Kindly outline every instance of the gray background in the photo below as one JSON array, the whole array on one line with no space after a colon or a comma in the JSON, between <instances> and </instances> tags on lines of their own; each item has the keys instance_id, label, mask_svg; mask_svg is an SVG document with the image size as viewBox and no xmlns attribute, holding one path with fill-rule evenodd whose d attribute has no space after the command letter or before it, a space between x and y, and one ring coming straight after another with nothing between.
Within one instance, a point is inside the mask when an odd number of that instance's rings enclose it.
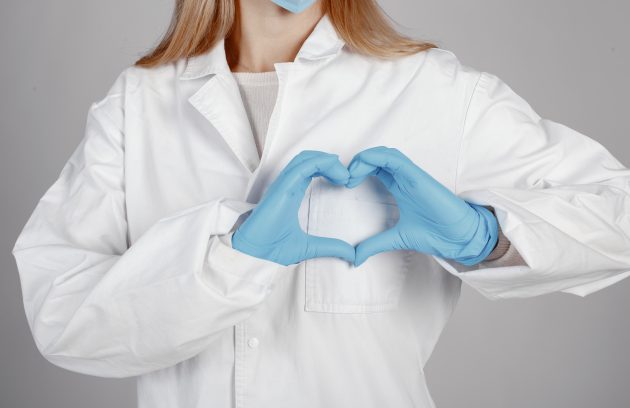
<instances>
[{"instance_id":1,"label":"gray background","mask_svg":"<svg viewBox=\"0 0 630 408\"><path fill-rule=\"evenodd\" d=\"M60 2L48 0L3 0L0 4L0 118L1 150L0 171L2 195L0 239L2 270L0 277L0 408L135 407L135 384L133 379L115 380L80 375L55 367L38 354L24 316L17 272L10 252L16 236L46 188L50 186L82 136L89 104L101 98L117 74L156 42L166 29L173 3L167 0L77 0ZM404 33L427 39L455 52L464 63L500 76L543 116L567 125L601 142L627 167L630 163L630 76L630 24L630 3L626 0L579 1L573 0L481 0L477 1L385 0L380 2ZM529 299L492 302L464 286L460 304L427 366L429 386L438 408L471 407L615 407L630 407L630 323L627 318L630 307L630 278L585 298L567 294L552 294Z\"/></svg>"}]
</instances>

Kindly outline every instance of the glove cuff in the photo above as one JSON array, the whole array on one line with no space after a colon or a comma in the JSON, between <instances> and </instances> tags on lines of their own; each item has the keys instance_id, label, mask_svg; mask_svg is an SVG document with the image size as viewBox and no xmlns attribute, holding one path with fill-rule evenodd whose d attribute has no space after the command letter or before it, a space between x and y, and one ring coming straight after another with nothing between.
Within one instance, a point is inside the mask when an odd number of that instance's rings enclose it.
<instances>
[{"instance_id":1,"label":"glove cuff","mask_svg":"<svg viewBox=\"0 0 630 408\"><path fill-rule=\"evenodd\" d=\"M484 206L467 202L471 207L476 210L480 218L477 230L473 238L469 241L469 245L479 245L480 241L484 243L483 247L477 256L470 256L454 259L457 262L467 266L472 266L483 261L493 250L498 242L499 228L498 221L492 211Z\"/></svg>"}]
</instances>

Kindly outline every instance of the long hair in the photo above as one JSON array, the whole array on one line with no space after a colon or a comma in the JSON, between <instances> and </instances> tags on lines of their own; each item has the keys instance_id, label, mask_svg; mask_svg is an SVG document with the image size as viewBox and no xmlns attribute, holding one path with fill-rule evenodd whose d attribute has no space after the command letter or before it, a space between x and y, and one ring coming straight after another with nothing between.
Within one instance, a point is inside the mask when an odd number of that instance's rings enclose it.
<instances>
[{"instance_id":1,"label":"long hair","mask_svg":"<svg viewBox=\"0 0 630 408\"><path fill-rule=\"evenodd\" d=\"M236 10L235 0L176 0L174 11L166 33L157 46L135 62L135 66L153 67L165 64L183 57L192 57L203 53L211 48L220 39L228 36L238 17ZM359 53L382 58L393 58L416 53L432 48L439 48L436 44L413 39L398 33L393 27L385 14L375 0L322 0L323 12L328 15L338 35L352 48Z\"/></svg>"}]
</instances>

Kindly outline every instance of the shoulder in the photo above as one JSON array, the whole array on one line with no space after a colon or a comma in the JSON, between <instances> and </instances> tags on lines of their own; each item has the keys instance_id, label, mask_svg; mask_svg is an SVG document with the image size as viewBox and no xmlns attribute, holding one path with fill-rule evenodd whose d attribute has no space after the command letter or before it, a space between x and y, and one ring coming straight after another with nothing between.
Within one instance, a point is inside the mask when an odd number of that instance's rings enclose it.
<instances>
[{"instance_id":1,"label":"shoulder","mask_svg":"<svg viewBox=\"0 0 630 408\"><path fill-rule=\"evenodd\" d=\"M181 70L185 63L185 58L180 59L155 67L145 67L134 65L129 65L125 67L115 75L111 79L107 90L100 100L96 101L95 104L101 104L105 102L109 99L121 98L132 95L140 91L151 88L158 90L163 87L174 82L179 76Z\"/></svg>"},{"instance_id":2,"label":"shoulder","mask_svg":"<svg viewBox=\"0 0 630 408\"><path fill-rule=\"evenodd\" d=\"M428 54L427 61L427 68L433 81L442 84L441 88L452 85L464 99L468 118L483 114L492 106L503 109L510 109L513 113L518 111L527 115L532 118L538 118L539 116L528 102L497 74L479 69L461 61L453 51L442 49L431 49Z\"/></svg>"},{"instance_id":3,"label":"shoulder","mask_svg":"<svg viewBox=\"0 0 630 408\"><path fill-rule=\"evenodd\" d=\"M427 50L426 65L426 70L436 78L446 82L461 85L468 87L472 86L474 87L477 82L482 76L483 72L468 64L462 61L454 51L443 48L432 48Z\"/></svg>"},{"instance_id":4,"label":"shoulder","mask_svg":"<svg viewBox=\"0 0 630 408\"><path fill-rule=\"evenodd\" d=\"M112 76L104 93L91 104L90 111L98 111L101 115L110 116L116 123L122 123L124 114L143 100L143 96L148 92L159 95L162 90L166 89L177 80L179 71L184 63L184 58L159 66L150 68L134 65L129 65L125 67Z\"/></svg>"},{"instance_id":5,"label":"shoulder","mask_svg":"<svg viewBox=\"0 0 630 408\"><path fill-rule=\"evenodd\" d=\"M477 69L463 62L450 50L436 48L429 50L429 56L427 60L434 69L446 78L450 78L452 81L466 83L468 87L472 87L473 93L476 99L511 100L523 103L522 97L518 94L513 87L504 81L502 77L494 73Z\"/></svg>"},{"instance_id":6,"label":"shoulder","mask_svg":"<svg viewBox=\"0 0 630 408\"><path fill-rule=\"evenodd\" d=\"M445 108L452 109L458 106L466 106L471 100L486 73L465 62L453 51L445 48L430 48L430 49L396 59L394 63L405 68L398 70L407 72L408 82L425 95L434 95L435 104L443 103Z\"/></svg>"},{"instance_id":7,"label":"shoulder","mask_svg":"<svg viewBox=\"0 0 630 408\"><path fill-rule=\"evenodd\" d=\"M392 75L405 77L431 87L435 90L457 89L471 91L483 74L483 72L464 62L451 50L443 48L428 48L430 49L391 59L382 59L371 57L363 57L366 62L371 65L373 70L390 72Z\"/></svg>"}]
</instances>

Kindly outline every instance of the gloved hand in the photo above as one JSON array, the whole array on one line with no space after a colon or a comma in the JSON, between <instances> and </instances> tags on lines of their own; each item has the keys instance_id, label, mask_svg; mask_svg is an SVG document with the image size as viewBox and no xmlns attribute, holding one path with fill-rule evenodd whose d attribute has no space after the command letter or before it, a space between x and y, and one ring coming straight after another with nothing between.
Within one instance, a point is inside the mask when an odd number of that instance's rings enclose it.
<instances>
[{"instance_id":1,"label":"gloved hand","mask_svg":"<svg viewBox=\"0 0 630 408\"><path fill-rule=\"evenodd\" d=\"M322 176L335 185L345 185L349 178L348 170L339 160L337 155L316 151L303 151L294 157L278 175L246 220L238 227L232 237L232 247L244 253L284 265L298 263L304 260L317 257L338 257L353 263L355 252L354 247L344 241L338 239L308 235L299 226L298 211L307 188L314 176Z\"/></svg>"},{"instance_id":2,"label":"gloved hand","mask_svg":"<svg viewBox=\"0 0 630 408\"><path fill-rule=\"evenodd\" d=\"M492 250L496 244L498 233L498 222L492 213L485 207L465 201L457 196L419 167L397 149L384 147L374 147L363 151L354 156L349 165L350 179L347 184L348 189L358 185L368 176L374 175L383 183L396 199L400 215L397 224L391 228L365 240L356 246L355 265L361 265L369 256L385 251L400 249L413 250L455 260L462 264L470 266L482 261Z\"/></svg>"}]
</instances>

